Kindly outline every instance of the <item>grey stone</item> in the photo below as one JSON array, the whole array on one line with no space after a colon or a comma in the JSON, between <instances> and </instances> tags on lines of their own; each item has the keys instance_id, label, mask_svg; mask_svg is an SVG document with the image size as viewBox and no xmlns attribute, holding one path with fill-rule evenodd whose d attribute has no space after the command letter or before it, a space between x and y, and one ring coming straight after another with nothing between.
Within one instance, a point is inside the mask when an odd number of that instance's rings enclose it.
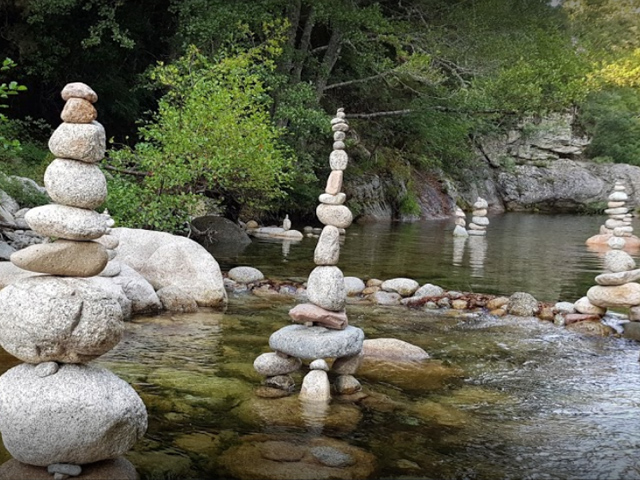
<instances>
[{"instance_id":1,"label":"grey stone","mask_svg":"<svg viewBox=\"0 0 640 480\"><path fill-rule=\"evenodd\" d=\"M345 170L348 165L348 154L343 150L333 150L330 155L330 166L332 170Z\"/></svg>"},{"instance_id":2,"label":"grey stone","mask_svg":"<svg viewBox=\"0 0 640 480\"><path fill-rule=\"evenodd\" d=\"M377 291L367 297L370 301L379 305L393 306L394 305L400 305L401 300L402 298L400 294L392 292Z\"/></svg>"},{"instance_id":3,"label":"grey stone","mask_svg":"<svg viewBox=\"0 0 640 480\"><path fill-rule=\"evenodd\" d=\"M198 305L195 299L187 292L186 292L179 287L172 285L160 289L156 292L157 296L161 303L164 310L183 313L193 313L198 311Z\"/></svg>"},{"instance_id":4,"label":"grey stone","mask_svg":"<svg viewBox=\"0 0 640 480\"><path fill-rule=\"evenodd\" d=\"M554 310L559 313L564 313L568 314L573 313L575 312L575 308L573 303L569 302L557 302L554 306Z\"/></svg>"},{"instance_id":5,"label":"grey stone","mask_svg":"<svg viewBox=\"0 0 640 480\"><path fill-rule=\"evenodd\" d=\"M227 297L218 263L202 246L191 240L166 233L135 229L115 228L111 233L119 239L120 243L117 249L119 261L130 266L145 278L156 290L171 285L177 286L194 297L199 306L219 307L227 304Z\"/></svg>"},{"instance_id":6,"label":"grey stone","mask_svg":"<svg viewBox=\"0 0 640 480\"><path fill-rule=\"evenodd\" d=\"M453 231L453 236L458 237L467 237L470 235L469 234L465 228L461 225L456 225Z\"/></svg>"},{"instance_id":7,"label":"grey stone","mask_svg":"<svg viewBox=\"0 0 640 480\"><path fill-rule=\"evenodd\" d=\"M331 369L334 372L341 375L352 375L356 373L362 362L363 354L359 352L359 354L351 356L337 358L332 365Z\"/></svg>"},{"instance_id":8,"label":"grey stone","mask_svg":"<svg viewBox=\"0 0 640 480\"><path fill-rule=\"evenodd\" d=\"M484 199L480 197L478 197L476 201L473 205L473 207L475 210L482 209L487 209L488 207L488 202Z\"/></svg>"},{"instance_id":9,"label":"grey stone","mask_svg":"<svg viewBox=\"0 0 640 480\"><path fill-rule=\"evenodd\" d=\"M596 276L595 280L599 285L608 286L615 286L622 285L627 283L636 281L640 279L640 269L631 270L614 273L607 273ZM585 311L580 313L586 313Z\"/></svg>"},{"instance_id":10,"label":"grey stone","mask_svg":"<svg viewBox=\"0 0 640 480\"><path fill-rule=\"evenodd\" d=\"M54 463L84 464L117 457L125 453L143 436L147 426L147 413L143 403L131 386L104 368L92 365L62 365L56 376L41 378L36 374L34 365L22 364L11 369L0 377L0 429L5 447L14 458L24 463L40 466L47 466Z\"/></svg>"},{"instance_id":11,"label":"grey stone","mask_svg":"<svg viewBox=\"0 0 640 480\"><path fill-rule=\"evenodd\" d=\"M15 248L14 248L7 243L5 242L0 242L0 260L8 261L13 253L16 252Z\"/></svg>"},{"instance_id":12,"label":"grey stone","mask_svg":"<svg viewBox=\"0 0 640 480\"><path fill-rule=\"evenodd\" d=\"M307 327L303 325L289 325L273 333L268 341L271 349L299 358L313 360L321 358L349 357L358 354L362 349L364 334L361 329L349 326L342 330L327 329L323 327Z\"/></svg>"},{"instance_id":13,"label":"grey stone","mask_svg":"<svg viewBox=\"0 0 640 480\"><path fill-rule=\"evenodd\" d=\"M59 158L76 160L88 163L96 163L100 161L104 158L106 147L106 134L103 126L96 121L86 124L61 123L52 135L48 144L49 148L53 155Z\"/></svg>"},{"instance_id":14,"label":"grey stone","mask_svg":"<svg viewBox=\"0 0 640 480\"><path fill-rule=\"evenodd\" d=\"M344 150L346 147L345 143L342 141L335 141L333 144L333 149L336 150Z\"/></svg>"},{"instance_id":15,"label":"grey stone","mask_svg":"<svg viewBox=\"0 0 640 480\"><path fill-rule=\"evenodd\" d=\"M489 219L486 217L481 217L476 216L472 217L472 222L479 226L485 226L485 227L489 225Z\"/></svg>"},{"instance_id":16,"label":"grey stone","mask_svg":"<svg viewBox=\"0 0 640 480\"><path fill-rule=\"evenodd\" d=\"M605 227L612 230L617 227L625 226L625 222L621 220L611 219L607 219L605 223Z\"/></svg>"},{"instance_id":17,"label":"grey stone","mask_svg":"<svg viewBox=\"0 0 640 480\"><path fill-rule=\"evenodd\" d=\"M347 124L346 119L345 121L344 117L334 117L331 121L331 125L339 124L344 123L342 124Z\"/></svg>"},{"instance_id":18,"label":"grey stone","mask_svg":"<svg viewBox=\"0 0 640 480\"><path fill-rule=\"evenodd\" d=\"M290 375L276 375L265 379L264 384L265 386L289 392L295 388L295 383L293 379Z\"/></svg>"},{"instance_id":19,"label":"grey stone","mask_svg":"<svg viewBox=\"0 0 640 480\"><path fill-rule=\"evenodd\" d=\"M615 250L619 250L623 249L626 243L625 239L621 237L613 236L607 241L607 245L611 248Z\"/></svg>"},{"instance_id":20,"label":"grey stone","mask_svg":"<svg viewBox=\"0 0 640 480\"><path fill-rule=\"evenodd\" d=\"M337 195L332 195L325 193L320 194L318 199L321 203L329 205L341 205L345 203L346 199L346 194L340 191Z\"/></svg>"},{"instance_id":21,"label":"grey stone","mask_svg":"<svg viewBox=\"0 0 640 480\"><path fill-rule=\"evenodd\" d=\"M343 141L346 137L346 133L341 131L335 131L333 135L334 142L335 141Z\"/></svg>"},{"instance_id":22,"label":"grey stone","mask_svg":"<svg viewBox=\"0 0 640 480\"><path fill-rule=\"evenodd\" d=\"M319 220L325 225L332 225L339 228L348 228L351 224L353 220L353 216L349 208L343 205L334 205L320 204L316 209L316 214Z\"/></svg>"},{"instance_id":23,"label":"grey stone","mask_svg":"<svg viewBox=\"0 0 640 480\"><path fill-rule=\"evenodd\" d=\"M103 277L113 277L119 275L121 271L122 267L122 263L115 261L110 261L105 268L99 275Z\"/></svg>"},{"instance_id":24,"label":"grey stone","mask_svg":"<svg viewBox=\"0 0 640 480\"><path fill-rule=\"evenodd\" d=\"M0 206L13 216L18 217L18 213L20 210L20 206L17 201L12 198L12 197L2 190L0 190Z\"/></svg>"},{"instance_id":25,"label":"grey stone","mask_svg":"<svg viewBox=\"0 0 640 480\"><path fill-rule=\"evenodd\" d=\"M356 460L350 455L341 451L336 448L327 446L321 446L317 447L310 448L310 453L322 464L330 467L339 468L343 468L355 464Z\"/></svg>"},{"instance_id":26,"label":"grey stone","mask_svg":"<svg viewBox=\"0 0 640 480\"><path fill-rule=\"evenodd\" d=\"M314 252L314 263L319 266L328 266L337 265L340 253L340 236L338 228L332 225L328 225L324 227L320 236Z\"/></svg>"},{"instance_id":27,"label":"grey stone","mask_svg":"<svg viewBox=\"0 0 640 480\"><path fill-rule=\"evenodd\" d=\"M330 400L331 397L330 392L330 384L328 378L327 372L322 370L312 370L304 377L299 396L300 400L304 401L323 402Z\"/></svg>"},{"instance_id":28,"label":"grey stone","mask_svg":"<svg viewBox=\"0 0 640 480\"><path fill-rule=\"evenodd\" d=\"M624 202L628 200L628 195L625 193L621 191L616 191L608 196L608 200L614 202Z\"/></svg>"},{"instance_id":29,"label":"grey stone","mask_svg":"<svg viewBox=\"0 0 640 480\"><path fill-rule=\"evenodd\" d=\"M35 372L36 375L42 378L52 375L56 374L59 369L59 364L55 362L44 362L36 365Z\"/></svg>"},{"instance_id":30,"label":"grey stone","mask_svg":"<svg viewBox=\"0 0 640 480\"><path fill-rule=\"evenodd\" d=\"M342 395L348 395L356 393L362 390L362 387L360 383L356 378L351 375L341 375L336 379L334 384L337 392Z\"/></svg>"},{"instance_id":31,"label":"grey stone","mask_svg":"<svg viewBox=\"0 0 640 480\"><path fill-rule=\"evenodd\" d=\"M309 368L311 370L318 370L329 371L329 367L327 363L324 359L316 359L310 363Z\"/></svg>"},{"instance_id":32,"label":"grey stone","mask_svg":"<svg viewBox=\"0 0 640 480\"><path fill-rule=\"evenodd\" d=\"M229 278L237 282L242 283L252 283L257 282L264 279L263 273L259 270L255 268L247 266L241 266L230 269L228 273Z\"/></svg>"},{"instance_id":33,"label":"grey stone","mask_svg":"<svg viewBox=\"0 0 640 480\"><path fill-rule=\"evenodd\" d=\"M44 175L44 183L48 194L54 202L64 205L87 209L93 209L101 205L107 197L107 186L105 176L97 165L66 159L55 159L48 166Z\"/></svg>"},{"instance_id":34,"label":"grey stone","mask_svg":"<svg viewBox=\"0 0 640 480\"><path fill-rule=\"evenodd\" d=\"M13 215L6 209L1 205L0 206L0 221L5 223L9 223L10 224L15 225L15 219Z\"/></svg>"},{"instance_id":35,"label":"grey stone","mask_svg":"<svg viewBox=\"0 0 640 480\"><path fill-rule=\"evenodd\" d=\"M430 358L429 354L422 348L401 340L392 338L378 338L376 339L368 339L363 342L363 350L362 352L365 357L374 357L392 359L398 361L420 361Z\"/></svg>"},{"instance_id":36,"label":"grey stone","mask_svg":"<svg viewBox=\"0 0 640 480\"><path fill-rule=\"evenodd\" d=\"M93 241L102 245L107 249L114 249L118 247L119 243L119 242L118 238L114 236L109 234L106 234L94 240Z\"/></svg>"},{"instance_id":37,"label":"grey stone","mask_svg":"<svg viewBox=\"0 0 640 480\"><path fill-rule=\"evenodd\" d=\"M611 250L606 253L604 257L604 267L607 272L617 273L632 270L636 268L636 264L632 257L627 253L621 250Z\"/></svg>"},{"instance_id":38,"label":"grey stone","mask_svg":"<svg viewBox=\"0 0 640 480\"><path fill-rule=\"evenodd\" d=\"M32 208L25 215L25 219L31 228L41 235L72 240L90 240L95 239L104 234L107 227L105 217L95 211L55 204L51 204Z\"/></svg>"},{"instance_id":39,"label":"grey stone","mask_svg":"<svg viewBox=\"0 0 640 480\"><path fill-rule=\"evenodd\" d=\"M444 289L436 285L428 283L419 288L413 295L414 298L432 297L436 297L444 295Z\"/></svg>"},{"instance_id":40,"label":"grey stone","mask_svg":"<svg viewBox=\"0 0 640 480\"><path fill-rule=\"evenodd\" d=\"M256 358L253 364L255 370L260 374L266 376L273 376L290 374L300 369L302 363L300 359L295 357L284 357L272 352L262 354Z\"/></svg>"},{"instance_id":41,"label":"grey stone","mask_svg":"<svg viewBox=\"0 0 640 480\"><path fill-rule=\"evenodd\" d=\"M61 92L61 96L63 100L67 101L72 98L80 98L88 101L91 103L96 103L98 99L96 92L90 87L86 84L81 82L73 82L66 85Z\"/></svg>"},{"instance_id":42,"label":"grey stone","mask_svg":"<svg viewBox=\"0 0 640 480\"><path fill-rule=\"evenodd\" d=\"M112 278L109 278L98 276L90 277L85 279L89 284L104 291L107 296L117 301L122 310L123 320L127 320L131 317L132 311L132 302L127 297L121 286L113 282Z\"/></svg>"},{"instance_id":43,"label":"grey stone","mask_svg":"<svg viewBox=\"0 0 640 480\"><path fill-rule=\"evenodd\" d=\"M162 309L162 305L154 288L142 275L127 265L116 262L109 262L119 266L120 270L118 274L112 277L93 277L89 280L104 288L107 283L121 290L126 299L130 301L132 313L145 313L157 311ZM181 290L189 302L193 297L188 291Z\"/></svg>"},{"instance_id":44,"label":"grey stone","mask_svg":"<svg viewBox=\"0 0 640 480\"><path fill-rule=\"evenodd\" d=\"M509 301L506 306L507 313L517 316L535 316L539 310L538 301L531 295L525 292L517 292L509 297Z\"/></svg>"},{"instance_id":45,"label":"grey stone","mask_svg":"<svg viewBox=\"0 0 640 480\"><path fill-rule=\"evenodd\" d=\"M346 289L342 272L338 267L332 266L319 266L314 269L309 276L307 283L307 296L310 302L327 310L336 311L340 311L344 309L346 298Z\"/></svg>"},{"instance_id":46,"label":"grey stone","mask_svg":"<svg viewBox=\"0 0 640 480\"><path fill-rule=\"evenodd\" d=\"M71 476L79 476L82 472L82 467L78 465L70 464L55 463L48 465L47 469L48 473L53 474L58 473Z\"/></svg>"},{"instance_id":47,"label":"grey stone","mask_svg":"<svg viewBox=\"0 0 640 480\"><path fill-rule=\"evenodd\" d=\"M345 287L347 296L353 296L361 294L365 288L365 283L361 279L357 277L353 277L349 276L350 277L344 277Z\"/></svg>"},{"instance_id":48,"label":"grey stone","mask_svg":"<svg viewBox=\"0 0 640 480\"><path fill-rule=\"evenodd\" d=\"M481 209L475 210L472 211L472 216L479 217L484 217L487 215L488 211L486 208L485 209Z\"/></svg>"},{"instance_id":49,"label":"grey stone","mask_svg":"<svg viewBox=\"0 0 640 480\"><path fill-rule=\"evenodd\" d=\"M60 240L52 243L36 244L16 252L11 257L12 263L25 270L53 275L76 277L90 277L98 274L107 266L108 258L106 249L100 244L93 242L83 242Z\"/></svg>"},{"instance_id":50,"label":"grey stone","mask_svg":"<svg viewBox=\"0 0 640 480\"><path fill-rule=\"evenodd\" d=\"M627 213L628 212L628 208L624 207L619 207L617 208L613 208L607 209L606 208L604 212L608 215L623 215Z\"/></svg>"},{"instance_id":51,"label":"grey stone","mask_svg":"<svg viewBox=\"0 0 640 480\"><path fill-rule=\"evenodd\" d=\"M382 290L389 292L394 292L399 294L404 297L412 296L419 288L419 283L413 279L405 278L395 278L388 280L384 281L381 286Z\"/></svg>"},{"instance_id":52,"label":"grey stone","mask_svg":"<svg viewBox=\"0 0 640 480\"><path fill-rule=\"evenodd\" d=\"M42 276L38 276L21 280L10 285L0 291L0 343L5 350L25 362L36 363L51 361L70 363L87 362L111 350L120 340L124 330L122 309L119 303L103 290L82 279Z\"/></svg>"}]
</instances>

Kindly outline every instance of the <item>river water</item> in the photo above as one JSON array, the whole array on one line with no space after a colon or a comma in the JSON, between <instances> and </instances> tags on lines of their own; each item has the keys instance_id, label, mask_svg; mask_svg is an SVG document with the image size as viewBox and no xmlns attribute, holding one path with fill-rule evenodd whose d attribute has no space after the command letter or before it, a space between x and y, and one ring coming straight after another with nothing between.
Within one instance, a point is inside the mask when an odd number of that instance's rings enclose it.
<instances>
[{"instance_id":1,"label":"river water","mask_svg":"<svg viewBox=\"0 0 640 480\"><path fill-rule=\"evenodd\" d=\"M113 350L96 361L130 382L143 398L149 412L149 432L128 456L144 480L173 479L349 478L490 480L495 479L640 479L640 374L637 343L618 337L586 337L536 319L493 318L487 315L454 315L395 307L377 307L351 299L347 309L350 324L364 329L367 338L394 337L416 344L430 353L432 359L411 364L369 359L358 372L365 396L344 400L334 397L327 412L309 411L293 396L280 399L261 399L255 395L262 379L251 367L255 356L268 351L269 334L290 323L287 312L296 302L289 297L262 298L247 294L231 295L226 313L204 309L195 314L166 314L136 318L127 324L125 339ZM358 227L348 234L341 259L346 274L384 278L406 276L452 288L500 293L527 290L542 300L573 299L583 295L599 268L599 256L584 247L584 239L597 231L602 218L505 215L493 218L480 262L468 238L461 258L454 258L454 242L445 232L448 222ZM250 264L272 277L307 276L314 242L306 240L283 253L282 244L259 242L234 257L218 258L223 265ZM324 467L309 453L320 447L345 453L350 460L340 467ZM0 360L4 370L18 362L5 354ZM298 387L306 370L294 376Z\"/></svg>"}]
</instances>

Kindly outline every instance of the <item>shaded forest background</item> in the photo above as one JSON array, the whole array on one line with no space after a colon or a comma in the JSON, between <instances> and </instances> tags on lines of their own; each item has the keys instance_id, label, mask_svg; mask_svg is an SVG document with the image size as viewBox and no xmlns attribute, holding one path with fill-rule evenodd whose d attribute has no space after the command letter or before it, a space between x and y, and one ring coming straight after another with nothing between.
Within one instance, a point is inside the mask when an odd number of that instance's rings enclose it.
<instances>
[{"instance_id":1,"label":"shaded forest background","mask_svg":"<svg viewBox=\"0 0 640 480\"><path fill-rule=\"evenodd\" d=\"M474 144L484 135L505 131L522 120L570 110L577 113L580 128L593 139L588 153L595 161L640 164L640 0L403 0L385 1L351 0L0 0L0 61L0 105L0 173L30 176L39 181L51 157L45 145L63 105L58 92L68 82L83 81L99 92L98 116L110 138L110 149L103 165L109 176L109 210L121 225L180 231L189 217L218 207L230 218L277 218L284 212L301 216L313 211L326 176L331 142L329 120L337 107L345 107L352 130L346 144L352 159L345 180L370 172L406 178L409 188L396 200L399 213L410 213L417 208L411 182L413 170L462 180L474 170ZM8 177L0 175L0 188L7 187Z\"/></svg>"}]
</instances>

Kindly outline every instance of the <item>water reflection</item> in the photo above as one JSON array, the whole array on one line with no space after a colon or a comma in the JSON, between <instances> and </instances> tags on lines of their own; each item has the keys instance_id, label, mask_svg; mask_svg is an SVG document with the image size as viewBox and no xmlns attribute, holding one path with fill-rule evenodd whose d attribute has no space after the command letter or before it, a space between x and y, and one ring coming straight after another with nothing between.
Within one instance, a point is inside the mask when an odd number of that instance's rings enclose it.
<instances>
[{"instance_id":1,"label":"water reflection","mask_svg":"<svg viewBox=\"0 0 640 480\"><path fill-rule=\"evenodd\" d=\"M453 253L452 264L455 266L462 266L466 243L467 237L453 237Z\"/></svg>"},{"instance_id":2,"label":"water reflection","mask_svg":"<svg viewBox=\"0 0 640 480\"><path fill-rule=\"evenodd\" d=\"M469 262L471 269L471 276L482 278L484 277L484 266L487 254L487 240L485 236L472 236L468 238L469 246Z\"/></svg>"}]
</instances>

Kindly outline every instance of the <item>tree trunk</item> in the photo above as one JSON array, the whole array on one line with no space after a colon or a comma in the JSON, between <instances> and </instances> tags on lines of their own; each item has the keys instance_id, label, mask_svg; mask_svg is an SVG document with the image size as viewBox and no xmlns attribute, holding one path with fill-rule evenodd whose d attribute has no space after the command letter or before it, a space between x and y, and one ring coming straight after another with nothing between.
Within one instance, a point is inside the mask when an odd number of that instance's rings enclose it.
<instances>
[{"instance_id":1,"label":"tree trunk","mask_svg":"<svg viewBox=\"0 0 640 480\"><path fill-rule=\"evenodd\" d=\"M301 77L305 62L307 58L310 44L311 35L315 22L315 9L311 7L308 14L298 49L297 48L295 63L291 80L291 83L298 83L301 81Z\"/></svg>"},{"instance_id":2,"label":"tree trunk","mask_svg":"<svg viewBox=\"0 0 640 480\"><path fill-rule=\"evenodd\" d=\"M339 57L342 45L343 33L338 27L335 27L332 32L328 46L324 56L316 82L316 92L317 98L319 101L322 97L333 69Z\"/></svg>"}]
</instances>

